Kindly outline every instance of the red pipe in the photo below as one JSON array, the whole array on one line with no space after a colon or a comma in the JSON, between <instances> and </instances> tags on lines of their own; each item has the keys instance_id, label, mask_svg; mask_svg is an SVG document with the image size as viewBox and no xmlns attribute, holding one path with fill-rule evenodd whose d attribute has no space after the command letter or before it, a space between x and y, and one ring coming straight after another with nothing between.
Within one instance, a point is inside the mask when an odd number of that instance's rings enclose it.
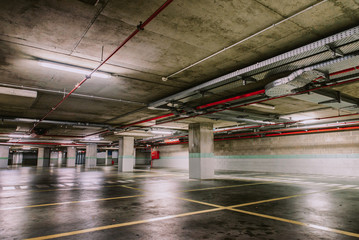
<instances>
[{"instance_id":1,"label":"red pipe","mask_svg":"<svg viewBox=\"0 0 359 240\"><path fill-rule=\"evenodd\" d=\"M30 130L31 133L44 119L45 119L61 105L70 95L74 92L84 83L90 78L91 78L92 74L96 72L102 66L115 54L130 40L141 30L143 30L145 26L151 22L156 16L170 4L173 0L167 0L164 4L153 13L144 23L140 23L136 30L132 32L132 34L125 39L109 56L94 69L91 72L88 76L87 76L79 83L59 102L43 117L37 122L34 125Z\"/></svg>"},{"instance_id":2,"label":"red pipe","mask_svg":"<svg viewBox=\"0 0 359 240\"><path fill-rule=\"evenodd\" d=\"M151 121L160 119L172 116L174 116L174 114L172 113L164 115L163 115L156 117L155 117L148 119L136 122L123 126L120 127L123 128L129 127L134 125L143 123Z\"/></svg>"},{"instance_id":3,"label":"red pipe","mask_svg":"<svg viewBox=\"0 0 359 240\"><path fill-rule=\"evenodd\" d=\"M315 118L303 120L294 121L290 122L285 122L269 124L261 125L250 126L244 127L240 127L223 130L214 131L214 133L223 132L229 131L242 129L255 128L270 126L283 125L289 124L293 124L298 123L302 121L315 120L324 120L334 118L339 118L343 117L354 116L359 115L359 113L355 113L353 114L349 114L337 116L333 116L320 118Z\"/></svg>"},{"instance_id":4,"label":"red pipe","mask_svg":"<svg viewBox=\"0 0 359 240\"><path fill-rule=\"evenodd\" d=\"M338 83L333 84L319 87L312 89L296 93L280 96L266 99L255 102L250 103L228 108L205 113L194 116L186 117L181 118L164 122L163 122L157 125L182 120L199 116L206 115L223 111L232 109L239 108L244 106L248 106L255 103L259 103L271 100L273 100L285 97L290 96L296 95L309 92L328 87L330 87L338 85L345 84L357 81L359 80L359 78L358 78ZM353 71L353 68L350 68L346 69L329 74L330 76L345 73L343 72ZM355 68L359 69L359 66L355 67Z\"/></svg>"},{"instance_id":5,"label":"red pipe","mask_svg":"<svg viewBox=\"0 0 359 240\"><path fill-rule=\"evenodd\" d=\"M214 102L207 104L196 107L196 109L201 109L217 105L222 104L233 101L240 99L249 97L257 95L264 94L265 92L265 90L264 89L248 93L241 95L226 99L215 102Z\"/></svg>"}]
</instances>

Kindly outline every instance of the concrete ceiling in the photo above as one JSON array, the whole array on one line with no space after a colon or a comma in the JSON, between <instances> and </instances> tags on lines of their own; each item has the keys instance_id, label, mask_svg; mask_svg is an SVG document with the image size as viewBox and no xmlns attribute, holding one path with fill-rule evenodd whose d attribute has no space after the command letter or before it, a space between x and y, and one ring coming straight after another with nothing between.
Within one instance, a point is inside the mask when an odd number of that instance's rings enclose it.
<instances>
[{"instance_id":1,"label":"concrete ceiling","mask_svg":"<svg viewBox=\"0 0 359 240\"><path fill-rule=\"evenodd\" d=\"M110 78L105 79L93 77L84 84L57 109L46 118L48 120L105 125L97 128L74 128L73 124L52 124L41 123L37 127L47 129L47 135L70 135L83 136L109 128L119 128L130 123L159 116L170 112L147 108L148 104L221 76L356 26L359 21L359 0L333 0L323 1L303 0L289 1L267 0L197 0L175 0L105 64L100 70L111 74ZM165 0L150 0L146 1L130 0L76 0L40 1L16 0L18 1L1 1L0 18L0 87L30 90L36 92L36 97L29 98L4 94L0 94L0 118L13 118L42 119L84 76L79 74L41 67L39 61L44 60L93 69L135 30L140 21L145 21ZM221 87L188 101L187 106L194 107L260 89L270 82L280 77L280 73L270 74L267 71L266 76L257 76L258 82L244 86L239 82ZM278 115L285 115L311 111L318 117L326 117L330 113L321 111L325 106L309 101L286 97L265 102L276 107L272 110L246 106L242 107L257 114ZM214 120L202 117L183 119L157 127L185 130L190 122L211 121L217 127L227 127L239 124L226 118ZM162 79L220 50L261 31L261 30L272 27L231 48L164 81ZM3 122L2 133L14 133L17 127L24 124L29 130L34 123L15 120L11 122ZM349 85L333 88L355 99L359 97L359 84L355 82ZM342 66L338 70L353 67L353 61ZM157 121L151 121L138 126L153 126ZM289 17L290 19L274 26L273 25ZM107 139L116 140L116 136L110 135ZM353 113L342 108L342 113ZM337 109L333 109L332 114L337 114ZM311 6L313 7L303 12L299 12Z\"/></svg>"}]
</instances>

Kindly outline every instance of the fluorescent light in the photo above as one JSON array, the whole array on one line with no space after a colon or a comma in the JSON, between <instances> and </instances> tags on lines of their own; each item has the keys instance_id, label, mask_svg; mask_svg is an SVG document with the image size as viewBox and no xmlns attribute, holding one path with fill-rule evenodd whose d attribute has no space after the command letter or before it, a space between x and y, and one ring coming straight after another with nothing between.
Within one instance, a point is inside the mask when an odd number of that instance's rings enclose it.
<instances>
[{"instance_id":1,"label":"fluorescent light","mask_svg":"<svg viewBox=\"0 0 359 240\"><path fill-rule=\"evenodd\" d=\"M67 64L56 63L44 61L39 61L39 64L44 67L64 71L88 75L92 72L91 71L81 67L66 65ZM91 75L95 77L106 78L110 78L110 75L105 73L96 72Z\"/></svg>"},{"instance_id":2,"label":"fluorescent light","mask_svg":"<svg viewBox=\"0 0 359 240\"><path fill-rule=\"evenodd\" d=\"M8 137L13 138L30 138L31 136L30 135L20 134L9 134Z\"/></svg>"},{"instance_id":3,"label":"fluorescent light","mask_svg":"<svg viewBox=\"0 0 359 240\"><path fill-rule=\"evenodd\" d=\"M103 139L103 138L96 136L88 136L90 137L85 137L84 140L94 141L98 141Z\"/></svg>"},{"instance_id":4,"label":"fluorescent light","mask_svg":"<svg viewBox=\"0 0 359 240\"><path fill-rule=\"evenodd\" d=\"M36 98L37 96L37 92L35 91L26 90L13 88L4 87L0 87L0 94L15 96L31 98Z\"/></svg>"},{"instance_id":5,"label":"fluorescent light","mask_svg":"<svg viewBox=\"0 0 359 240\"><path fill-rule=\"evenodd\" d=\"M168 131L155 130L151 130L151 133L156 134L170 135L173 133Z\"/></svg>"},{"instance_id":6,"label":"fluorescent light","mask_svg":"<svg viewBox=\"0 0 359 240\"><path fill-rule=\"evenodd\" d=\"M250 106L258 107L268 109L274 110L275 108L276 107L272 105L257 103L253 103L255 104L250 104Z\"/></svg>"},{"instance_id":7,"label":"fluorescent light","mask_svg":"<svg viewBox=\"0 0 359 240\"><path fill-rule=\"evenodd\" d=\"M310 119L312 120L304 120L299 122L303 124L309 124L316 123L319 121L315 119Z\"/></svg>"}]
</instances>

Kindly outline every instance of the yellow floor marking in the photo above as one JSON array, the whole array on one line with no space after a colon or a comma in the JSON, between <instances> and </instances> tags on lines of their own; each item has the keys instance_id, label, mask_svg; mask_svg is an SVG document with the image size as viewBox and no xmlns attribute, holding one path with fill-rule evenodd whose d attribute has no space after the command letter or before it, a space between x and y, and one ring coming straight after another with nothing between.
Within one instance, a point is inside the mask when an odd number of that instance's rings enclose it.
<instances>
[{"instance_id":1,"label":"yellow floor marking","mask_svg":"<svg viewBox=\"0 0 359 240\"><path fill-rule=\"evenodd\" d=\"M51 206L64 205L68 204L83 203L90 202L105 201L112 200L123 199L139 197L143 196L145 195L135 195L131 196L126 196L116 197L97 199L93 199L85 200L73 201L63 202L53 203L34 205L24 206L16 207L4 208L0 208L0 211L5 210L11 210L29 208L33 208Z\"/></svg>"},{"instance_id":2,"label":"yellow floor marking","mask_svg":"<svg viewBox=\"0 0 359 240\"><path fill-rule=\"evenodd\" d=\"M205 202L195 200L189 199L178 197L174 197L174 198L187 201L196 203L200 204L214 207L219 208L224 208L222 209L226 208L226 207L218 205Z\"/></svg>"},{"instance_id":3,"label":"yellow floor marking","mask_svg":"<svg viewBox=\"0 0 359 240\"><path fill-rule=\"evenodd\" d=\"M103 226L80 230L69 232L51 235L32 238L26 239L29 240L40 240L57 238L76 235L86 233L116 228L140 224L153 222L165 220L182 217L200 214L218 211L222 210L222 208L212 208L214 209L210 209L199 211L191 212L168 216L149 219L116 224Z\"/></svg>"},{"instance_id":4,"label":"yellow floor marking","mask_svg":"<svg viewBox=\"0 0 359 240\"><path fill-rule=\"evenodd\" d=\"M289 223L299 225L317 229L327 231L336 233L340 234L359 238L359 234L345 231L331 228L321 226L313 224L305 223L293 220L286 219L263 214L256 213L242 210L238 209L230 209L230 210L246 214L260 217Z\"/></svg>"},{"instance_id":5,"label":"yellow floor marking","mask_svg":"<svg viewBox=\"0 0 359 240\"><path fill-rule=\"evenodd\" d=\"M121 187L122 187L134 190L146 192L148 191L143 189L131 187L126 185L121 185Z\"/></svg>"},{"instance_id":6,"label":"yellow floor marking","mask_svg":"<svg viewBox=\"0 0 359 240\"><path fill-rule=\"evenodd\" d=\"M306 193L293 195L284 197L270 199L253 202L246 203L229 206L227 207L229 208L242 207L246 206L253 205L270 202L282 200L299 197L313 194L320 193L335 191L342 190L346 188L334 188L336 189L332 189L320 191Z\"/></svg>"},{"instance_id":7,"label":"yellow floor marking","mask_svg":"<svg viewBox=\"0 0 359 240\"><path fill-rule=\"evenodd\" d=\"M273 183L274 182L261 182L259 183L242 184L236 185L223 186L215 187L203 188L187 190L179 191L177 192L192 192L197 191L212 190L219 189L230 188L246 186L250 186L257 185Z\"/></svg>"}]
</instances>

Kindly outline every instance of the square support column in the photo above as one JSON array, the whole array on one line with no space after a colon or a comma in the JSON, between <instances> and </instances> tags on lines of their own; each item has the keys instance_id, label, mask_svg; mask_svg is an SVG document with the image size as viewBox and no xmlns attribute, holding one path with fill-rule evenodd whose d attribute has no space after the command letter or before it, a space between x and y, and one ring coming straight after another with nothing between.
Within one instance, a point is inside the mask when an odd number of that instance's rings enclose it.
<instances>
[{"instance_id":1,"label":"square support column","mask_svg":"<svg viewBox=\"0 0 359 240\"><path fill-rule=\"evenodd\" d=\"M0 146L0 168L7 168L8 166L9 151L9 147L7 146Z\"/></svg>"},{"instance_id":2,"label":"square support column","mask_svg":"<svg viewBox=\"0 0 359 240\"><path fill-rule=\"evenodd\" d=\"M110 151L106 150L105 165L108 166L112 165L112 155L112 151ZM111 152L111 155L108 154L110 154Z\"/></svg>"},{"instance_id":3,"label":"square support column","mask_svg":"<svg viewBox=\"0 0 359 240\"><path fill-rule=\"evenodd\" d=\"M68 147L67 150L67 157L66 166L69 167L75 167L76 163L76 148L74 147Z\"/></svg>"},{"instance_id":4,"label":"square support column","mask_svg":"<svg viewBox=\"0 0 359 240\"><path fill-rule=\"evenodd\" d=\"M118 165L118 171L121 172L132 172L135 158L134 149L134 137L123 137L119 139L119 146Z\"/></svg>"},{"instance_id":5,"label":"square support column","mask_svg":"<svg viewBox=\"0 0 359 240\"><path fill-rule=\"evenodd\" d=\"M96 167L97 159L97 144L90 144L86 146L86 153L85 168L92 168Z\"/></svg>"},{"instance_id":6,"label":"square support column","mask_svg":"<svg viewBox=\"0 0 359 240\"><path fill-rule=\"evenodd\" d=\"M213 150L214 150L213 135L213 123L190 123L189 126L189 178L194 179L209 179L214 177L214 168L215 164Z\"/></svg>"},{"instance_id":7,"label":"square support column","mask_svg":"<svg viewBox=\"0 0 359 240\"><path fill-rule=\"evenodd\" d=\"M50 149L48 148L38 148L38 152L37 165L39 167L48 167L50 162Z\"/></svg>"}]
</instances>

